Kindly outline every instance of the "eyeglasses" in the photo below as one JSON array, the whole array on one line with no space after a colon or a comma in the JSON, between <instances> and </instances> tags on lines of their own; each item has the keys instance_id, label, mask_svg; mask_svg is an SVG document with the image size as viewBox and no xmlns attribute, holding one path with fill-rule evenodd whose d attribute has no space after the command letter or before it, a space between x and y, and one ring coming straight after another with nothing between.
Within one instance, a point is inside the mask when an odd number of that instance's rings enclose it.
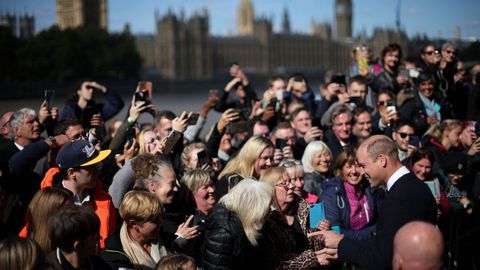
<instances>
[{"instance_id":1,"label":"eyeglasses","mask_svg":"<svg viewBox=\"0 0 480 270\"><path fill-rule=\"evenodd\" d=\"M456 52L455 51L447 50L446 49L446 53L449 54L456 55Z\"/></svg>"},{"instance_id":2,"label":"eyeglasses","mask_svg":"<svg viewBox=\"0 0 480 270\"><path fill-rule=\"evenodd\" d=\"M284 188L286 190L290 189L289 188L294 186L294 183L291 181L286 182L278 183L274 186Z\"/></svg>"},{"instance_id":3,"label":"eyeglasses","mask_svg":"<svg viewBox=\"0 0 480 270\"><path fill-rule=\"evenodd\" d=\"M404 139L408 136L409 137L413 136L414 134L400 132L398 133L402 139Z\"/></svg>"}]
</instances>

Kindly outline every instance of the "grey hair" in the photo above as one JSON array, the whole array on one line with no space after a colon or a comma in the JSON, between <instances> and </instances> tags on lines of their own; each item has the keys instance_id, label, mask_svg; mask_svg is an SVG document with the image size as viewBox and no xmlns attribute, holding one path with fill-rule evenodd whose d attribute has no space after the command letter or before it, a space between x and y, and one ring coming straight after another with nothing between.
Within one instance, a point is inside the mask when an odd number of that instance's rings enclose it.
<instances>
[{"instance_id":1,"label":"grey hair","mask_svg":"<svg viewBox=\"0 0 480 270\"><path fill-rule=\"evenodd\" d=\"M25 117L27 116L31 116L36 117L36 111L30 108L22 108L14 113L11 117L9 122L9 126L11 130L14 130L16 128L21 128L24 122ZM13 133L13 139L17 139L15 137L15 133Z\"/></svg>"},{"instance_id":2,"label":"grey hair","mask_svg":"<svg viewBox=\"0 0 480 270\"><path fill-rule=\"evenodd\" d=\"M311 173L316 170L313 167L312 162L316 154L321 152L326 151L331 155L329 156L333 156L331 151L327 145L322 141L311 141L307 146L302 157L302 161L303 167L305 173Z\"/></svg>"},{"instance_id":3,"label":"grey hair","mask_svg":"<svg viewBox=\"0 0 480 270\"><path fill-rule=\"evenodd\" d=\"M250 243L255 246L258 245L257 238L258 238L266 216L269 212L274 198L274 193L273 188L266 183L253 180L254 179L245 179L241 181L220 199L219 203L223 204L225 208L235 213L239 218L245 233Z\"/></svg>"},{"instance_id":4,"label":"grey hair","mask_svg":"<svg viewBox=\"0 0 480 270\"><path fill-rule=\"evenodd\" d=\"M350 108L345 104L339 104L332 109L330 117L328 124L331 128L333 125L334 119L338 116L344 113L346 113L351 117L349 118L353 119L353 114Z\"/></svg>"}]
</instances>

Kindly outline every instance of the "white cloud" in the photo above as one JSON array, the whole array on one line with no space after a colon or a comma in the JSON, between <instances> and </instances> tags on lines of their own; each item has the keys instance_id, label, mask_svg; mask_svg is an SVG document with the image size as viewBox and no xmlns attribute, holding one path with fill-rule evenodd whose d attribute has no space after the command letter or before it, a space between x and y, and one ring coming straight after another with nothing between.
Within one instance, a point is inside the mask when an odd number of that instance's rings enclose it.
<instances>
[{"instance_id":1,"label":"white cloud","mask_svg":"<svg viewBox=\"0 0 480 270\"><path fill-rule=\"evenodd\" d=\"M421 11L415 8L410 8L407 13L408 13L408 15L412 16L416 16L421 15Z\"/></svg>"}]
</instances>

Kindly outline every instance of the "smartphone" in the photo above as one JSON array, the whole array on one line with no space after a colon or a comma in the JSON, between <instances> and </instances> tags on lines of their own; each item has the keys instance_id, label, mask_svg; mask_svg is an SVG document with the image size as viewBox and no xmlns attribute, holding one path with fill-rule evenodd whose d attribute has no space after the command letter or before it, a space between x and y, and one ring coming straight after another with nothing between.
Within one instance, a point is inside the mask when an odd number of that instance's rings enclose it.
<instances>
[{"instance_id":1,"label":"smartphone","mask_svg":"<svg viewBox=\"0 0 480 270\"><path fill-rule=\"evenodd\" d=\"M203 150L197 153L197 168L202 168L205 164L209 164L209 159L205 150Z\"/></svg>"},{"instance_id":2,"label":"smartphone","mask_svg":"<svg viewBox=\"0 0 480 270\"><path fill-rule=\"evenodd\" d=\"M368 69L368 61L366 57L360 57L358 61L358 63L359 69L366 70Z\"/></svg>"},{"instance_id":3,"label":"smartphone","mask_svg":"<svg viewBox=\"0 0 480 270\"><path fill-rule=\"evenodd\" d=\"M419 148L420 140L419 136L413 135L409 137L409 145L416 146L414 147Z\"/></svg>"},{"instance_id":4,"label":"smartphone","mask_svg":"<svg viewBox=\"0 0 480 270\"><path fill-rule=\"evenodd\" d=\"M127 146L129 149L132 145L134 141L135 137L135 128L132 127L128 129L126 139Z\"/></svg>"},{"instance_id":5,"label":"smartphone","mask_svg":"<svg viewBox=\"0 0 480 270\"><path fill-rule=\"evenodd\" d=\"M187 124L190 125L196 125L198 121L199 115L199 113L192 113L188 120Z\"/></svg>"},{"instance_id":6,"label":"smartphone","mask_svg":"<svg viewBox=\"0 0 480 270\"><path fill-rule=\"evenodd\" d=\"M388 101L387 104L387 111L391 111L395 112L396 111L396 107L394 102L392 101Z\"/></svg>"},{"instance_id":7,"label":"smartphone","mask_svg":"<svg viewBox=\"0 0 480 270\"><path fill-rule=\"evenodd\" d=\"M284 147L288 146L287 141L288 140L282 139L277 138L276 140L275 147L278 149L282 150Z\"/></svg>"},{"instance_id":8,"label":"smartphone","mask_svg":"<svg viewBox=\"0 0 480 270\"><path fill-rule=\"evenodd\" d=\"M311 205L309 209L310 215L310 228L313 229L317 228L317 225L322 221L325 219L325 213L324 206L322 202L319 203Z\"/></svg>"},{"instance_id":9,"label":"smartphone","mask_svg":"<svg viewBox=\"0 0 480 270\"><path fill-rule=\"evenodd\" d=\"M358 96L352 96L350 97L349 98L349 103L354 103L352 104L359 105L361 102L361 98Z\"/></svg>"},{"instance_id":10,"label":"smartphone","mask_svg":"<svg viewBox=\"0 0 480 270\"><path fill-rule=\"evenodd\" d=\"M45 101L49 112L50 112L53 106L53 103L55 94L55 90L45 90Z\"/></svg>"},{"instance_id":11,"label":"smartphone","mask_svg":"<svg viewBox=\"0 0 480 270\"><path fill-rule=\"evenodd\" d=\"M275 96L274 98L272 98L267 102L263 102L262 104L262 108L265 109L268 107L274 107L272 108L276 109L277 99Z\"/></svg>"},{"instance_id":12,"label":"smartphone","mask_svg":"<svg viewBox=\"0 0 480 270\"><path fill-rule=\"evenodd\" d=\"M226 133L231 134L235 134L247 132L251 129L248 121L242 120L241 121L233 122L230 123L227 127Z\"/></svg>"},{"instance_id":13,"label":"smartphone","mask_svg":"<svg viewBox=\"0 0 480 270\"><path fill-rule=\"evenodd\" d=\"M216 89L213 89L209 90L209 97L218 97L218 90Z\"/></svg>"},{"instance_id":14,"label":"smartphone","mask_svg":"<svg viewBox=\"0 0 480 270\"><path fill-rule=\"evenodd\" d=\"M331 83L335 83L339 84L346 85L345 75L333 75L331 81Z\"/></svg>"},{"instance_id":15,"label":"smartphone","mask_svg":"<svg viewBox=\"0 0 480 270\"><path fill-rule=\"evenodd\" d=\"M152 98L153 85L151 81L139 81L138 84L138 91L135 93L141 93L142 99L138 100L139 101L144 101L149 104L151 102Z\"/></svg>"},{"instance_id":16,"label":"smartphone","mask_svg":"<svg viewBox=\"0 0 480 270\"><path fill-rule=\"evenodd\" d=\"M93 116L94 115L99 113L99 111L97 107L93 106L87 106L83 111L82 119L84 127L85 128L90 128L90 121Z\"/></svg>"}]
</instances>

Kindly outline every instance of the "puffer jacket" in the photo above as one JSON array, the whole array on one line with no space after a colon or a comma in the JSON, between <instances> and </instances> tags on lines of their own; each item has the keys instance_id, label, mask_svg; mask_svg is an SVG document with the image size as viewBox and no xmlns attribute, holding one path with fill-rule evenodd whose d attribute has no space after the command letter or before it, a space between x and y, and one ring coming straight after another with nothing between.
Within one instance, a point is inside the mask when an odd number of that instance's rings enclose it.
<instances>
[{"instance_id":1,"label":"puffer jacket","mask_svg":"<svg viewBox=\"0 0 480 270\"><path fill-rule=\"evenodd\" d=\"M207 270L212 269L262 269L257 257L258 251L248 240L244 231L240 220L236 214L225 208L222 204L217 204L207 218L205 225L205 241L202 249L203 265L203 269Z\"/></svg>"}]
</instances>

